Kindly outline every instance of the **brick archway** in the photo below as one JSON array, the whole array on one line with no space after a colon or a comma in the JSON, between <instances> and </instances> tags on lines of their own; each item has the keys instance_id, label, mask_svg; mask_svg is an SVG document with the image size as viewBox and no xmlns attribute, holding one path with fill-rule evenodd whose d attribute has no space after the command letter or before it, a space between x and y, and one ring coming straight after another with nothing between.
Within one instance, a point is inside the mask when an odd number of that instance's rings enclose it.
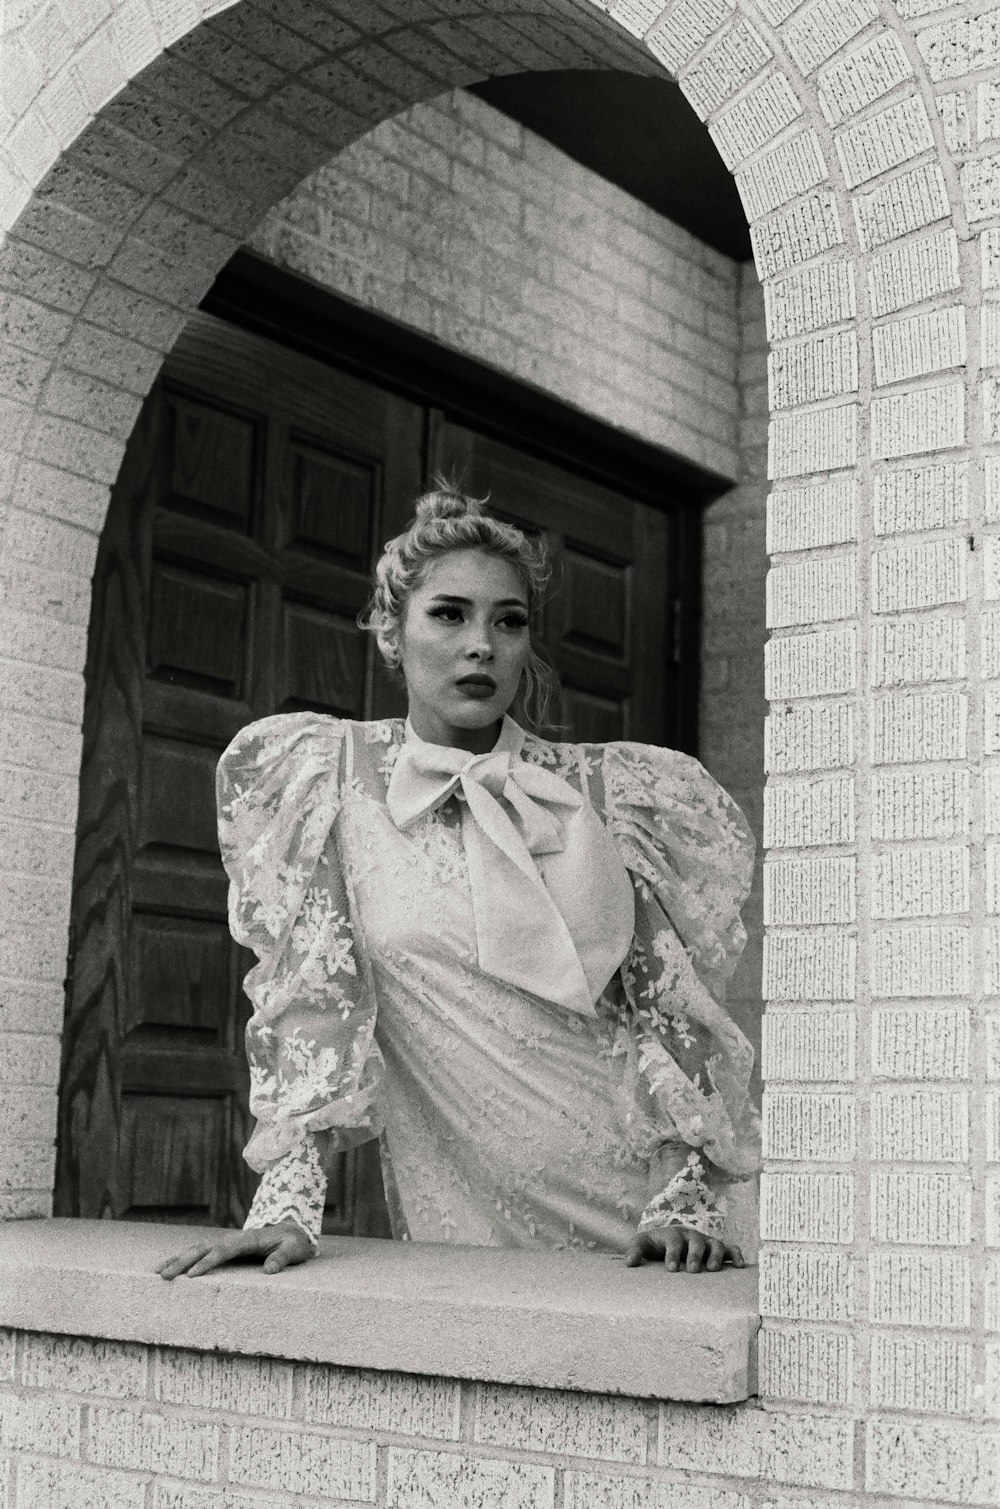
<instances>
[{"instance_id":1,"label":"brick archway","mask_svg":"<svg viewBox=\"0 0 1000 1509\"><path fill-rule=\"evenodd\" d=\"M982 1325L1000 1326L976 1230L1000 1231L998 1092L986 1086L987 1043L994 1077L1000 1020L982 1001L1000 995L995 853L985 837L1000 827L987 757L998 751L994 686L976 690L1000 668L997 464L976 459L1000 440L996 381L980 371L1000 364L997 308L980 295L1000 285L1000 10L937 0L622 0L605 10L579 0L546 0L533 10L484 3L445 17L436 4L358 7L342 16L321 2L78 6L78 34L40 3L8 11L7 109L0 201L10 231L0 255L9 341L3 357L0 588L5 632L1 725L10 870L2 880L0 978L13 1025L7 1057L11 1132L0 1215L45 1212L50 1125L41 1095L16 1088L54 1082L90 573L106 503L125 440L168 346L216 272L266 208L339 147L415 100L499 70L593 64L668 69L680 83L737 176L765 289L770 347L766 1151L770 1160L762 1201L765 1389L776 1399L977 1413L963 1379L1000 1371ZM868 1487L916 1493L890 1455L872 1461ZM853 1324L868 1315L876 1329L862 1347Z\"/></svg>"}]
</instances>

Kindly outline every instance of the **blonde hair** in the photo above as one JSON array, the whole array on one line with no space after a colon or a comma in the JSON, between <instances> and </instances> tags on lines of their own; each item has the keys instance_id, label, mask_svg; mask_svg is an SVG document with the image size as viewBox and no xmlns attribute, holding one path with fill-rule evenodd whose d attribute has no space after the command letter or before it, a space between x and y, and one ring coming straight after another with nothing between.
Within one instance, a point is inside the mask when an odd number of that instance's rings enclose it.
<instances>
[{"instance_id":1,"label":"blonde hair","mask_svg":"<svg viewBox=\"0 0 1000 1509\"><path fill-rule=\"evenodd\" d=\"M400 671L400 639L407 601L414 588L421 583L430 563L451 550L474 549L509 560L519 572L527 589L529 617L537 613L552 572L544 542L532 543L522 530L485 512L487 499L472 498L444 479L435 476L433 488L415 501L415 516L407 531L387 541L374 571L373 591L366 607L357 620L360 627L374 633L384 661L393 670ZM529 726L549 725L547 717L551 700L560 692L556 673L531 645L515 704Z\"/></svg>"}]
</instances>

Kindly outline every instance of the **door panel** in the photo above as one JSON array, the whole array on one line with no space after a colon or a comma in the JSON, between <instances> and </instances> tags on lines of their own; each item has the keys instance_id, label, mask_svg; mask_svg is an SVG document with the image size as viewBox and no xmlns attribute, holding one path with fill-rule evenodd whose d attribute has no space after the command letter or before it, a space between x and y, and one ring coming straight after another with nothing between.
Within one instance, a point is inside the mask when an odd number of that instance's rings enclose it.
<instances>
[{"instance_id":1,"label":"door panel","mask_svg":"<svg viewBox=\"0 0 1000 1509\"><path fill-rule=\"evenodd\" d=\"M354 621L367 596L373 552L387 528L400 527L419 488L423 409L324 365L202 315L186 331L146 404L115 490L97 566L90 647L60 1136L57 1209L62 1213L230 1224L243 1221L254 1180L241 1155L250 1128L243 1033L249 1009L239 985L253 958L234 946L227 930L227 882L218 856L214 787L218 755L241 725L272 712L309 708L357 717L384 716L371 642ZM376 1153L337 1158L330 1182L330 1229L388 1234Z\"/></svg>"},{"instance_id":2,"label":"door panel","mask_svg":"<svg viewBox=\"0 0 1000 1509\"><path fill-rule=\"evenodd\" d=\"M543 649L559 676L563 691L560 710L553 715L564 728L563 738L587 740L629 739L670 744L676 735L669 716L674 672L667 611L673 572L672 522L669 516L622 493L459 424L438 413L432 430L434 469L461 478L463 487L479 496L489 494L496 514L546 536L554 568L553 581L542 620Z\"/></svg>"}]
</instances>

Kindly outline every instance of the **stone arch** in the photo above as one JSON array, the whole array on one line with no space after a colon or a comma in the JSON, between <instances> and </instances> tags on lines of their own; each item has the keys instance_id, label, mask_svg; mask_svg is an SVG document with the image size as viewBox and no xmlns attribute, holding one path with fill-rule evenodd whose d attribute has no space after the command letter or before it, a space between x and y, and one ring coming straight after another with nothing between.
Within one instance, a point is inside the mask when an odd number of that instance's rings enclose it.
<instances>
[{"instance_id":1,"label":"stone arch","mask_svg":"<svg viewBox=\"0 0 1000 1509\"><path fill-rule=\"evenodd\" d=\"M971 982L997 970L995 948L973 972L987 907L960 856L937 847L881 865L872 843L909 835L872 761L981 756L982 741L964 739L965 616L978 611L983 587L964 550L966 524L1000 517L993 493L984 510L970 456L998 436L993 380L979 393L979 332L966 329L964 306L978 307L980 264L991 287L999 281L996 233L984 231L981 260L969 233L1000 213L997 158L972 146L965 76L1000 59L999 12L963 5L940 20L933 0L670 0L620 0L606 8L556 0L527 9L494 3L443 14L438 5L358 8L344 16L317 0L287 4L99 3L75 8L74 33L55 8L23 3L7 11L7 106L13 117L0 167L0 203L10 230L0 256L10 342L4 357L1 574L6 629L2 722L15 862L4 882L0 979L36 1024L57 1031L78 755L76 746L89 576L109 489L140 403L184 319L246 230L300 177L380 118L450 85L510 68L598 63L673 72L737 176L765 289L771 345L769 624L770 764L767 994L771 998L766 1069L777 1083L766 1107L767 1172L763 1200L764 1386L774 1397L852 1406L860 1399L850 1323L863 1312L899 1323L862 1282L869 1238L942 1245L951 1220L965 1254L972 1192L985 1188L985 1153L966 1164L961 1132L936 1216L904 1216L922 1175L889 1167L869 1180L856 1155L915 1159L893 1139L889 1091L869 1128L857 1089L860 1074L905 1077L908 1001L933 994L954 1056L936 1078L967 1077ZM44 1212L46 1125L29 1096L0 1214ZM876 1399L905 1408L890 1358L911 1342L882 1340L871 1367ZM928 696L888 696L893 687L938 685L944 732L914 745L911 719L935 717ZM936 899L917 929L906 923L904 891L922 866ZM962 804L930 770L918 806ZM997 362L1000 324L986 314L983 362ZM980 141L992 139L991 97L980 92ZM958 1113L952 1091L938 1088L935 1116ZM12 1084L38 1077L36 1059L22 1073L11 1050Z\"/></svg>"}]
</instances>

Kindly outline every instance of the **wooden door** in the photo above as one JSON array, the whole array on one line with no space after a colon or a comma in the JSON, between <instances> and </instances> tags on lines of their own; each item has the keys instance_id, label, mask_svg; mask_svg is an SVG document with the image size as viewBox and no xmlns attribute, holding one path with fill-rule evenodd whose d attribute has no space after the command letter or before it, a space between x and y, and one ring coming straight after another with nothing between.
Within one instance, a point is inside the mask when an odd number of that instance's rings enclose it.
<instances>
[{"instance_id":1,"label":"wooden door","mask_svg":"<svg viewBox=\"0 0 1000 1509\"><path fill-rule=\"evenodd\" d=\"M241 1154L249 1132L243 1032L248 1008L239 985L253 958L232 945L226 922L226 882L215 839L214 770L220 752L242 725L268 713L311 709L358 718L399 712L399 701L377 666L372 640L354 620L366 600L371 567L384 539L404 526L420 482L423 410L353 377L204 315L193 319L144 408L115 489L97 563L88 656L84 743L58 1147L57 1213L213 1224L241 1224L254 1186ZM341 1158L331 1180L327 1229L387 1234L376 1150Z\"/></svg>"},{"instance_id":2,"label":"wooden door","mask_svg":"<svg viewBox=\"0 0 1000 1509\"><path fill-rule=\"evenodd\" d=\"M363 718L400 715L406 703L354 618L368 596L371 569L384 540L405 528L428 471L456 469L472 492L492 492L495 511L549 538L560 578L544 615L544 645L563 682L562 738L677 743L679 655L671 634L678 520L621 492L446 418L426 401L411 400L224 321L200 314L187 328L143 410L115 488L94 577L58 1142L56 1213L225 1225L242 1223L255 1182L241 1155L250 1129L243 1031L249 1010L239 985L253 958L232 945L226 921L227 886L215 839L214 770L220 752L242 725L269 713L307 709ZM324 1230L388 1235L376 1145L336 1160Z\"/></svg>"},{"instance_id":3,"label":"wooden door","mask_svg":"<svg viewBox=\"0 0 1000 1509\"><path fill-rule=\"evenodd\" d=\"M542 620L543 651L559 674L563 703L551 716L566 729L558 738L600 742L621 739L676 745L677 666L679 653L673 630L673 522L670 516L621 492L437 414L432 429L433 466L477 496L491 494L493 512L547 538L555 573Z\"/></svg>"}]
</instances>

